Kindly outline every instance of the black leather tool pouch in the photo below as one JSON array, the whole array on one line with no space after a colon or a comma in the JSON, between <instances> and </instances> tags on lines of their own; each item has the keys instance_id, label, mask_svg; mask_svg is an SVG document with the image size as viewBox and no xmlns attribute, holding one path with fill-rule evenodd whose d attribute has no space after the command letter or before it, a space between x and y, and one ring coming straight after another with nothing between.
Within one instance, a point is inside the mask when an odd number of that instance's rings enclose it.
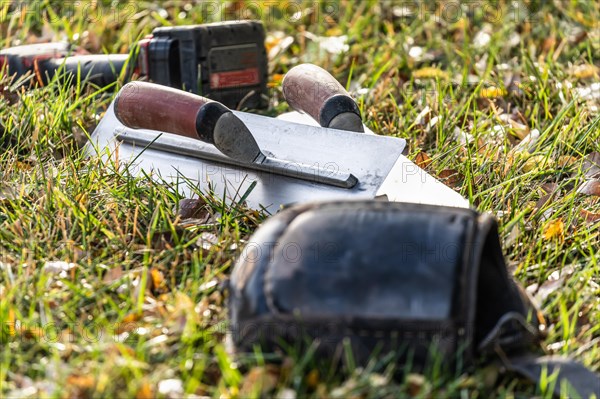
<instances>
[{"instance_id":1,"label":"black leather tool pouch","mask_svg":"<svg viewBox=\"0 0 600 399\"><path fill-rule=\"evenodd\" d=\"M344 343L350 346L356 362L364 364L374 352L395 352L414 369L423 368L432 354L445 360L445 364L467 366L500 353L506 359L539 345L541 316L507 272L499 241L496 222L491 216L479 214L473 210L413 204L370 201L307 204L285 210L266 221L248 242L231 276L229 307L233 342L238 351L252 351L256 344L264 351L273 351L280 347L301 346L307 343L318 346L318 353L329 357L339 352Z\"/></svg>"}]
</instances>

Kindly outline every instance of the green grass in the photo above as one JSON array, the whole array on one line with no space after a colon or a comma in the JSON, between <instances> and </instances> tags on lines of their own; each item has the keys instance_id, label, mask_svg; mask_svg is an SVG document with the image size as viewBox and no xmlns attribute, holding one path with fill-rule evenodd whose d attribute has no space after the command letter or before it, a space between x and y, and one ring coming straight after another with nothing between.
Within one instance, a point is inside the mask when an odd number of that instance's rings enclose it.
<instances>
[{"instance_id":1,"label":"green grass","mask_svg":"<svg viewBox=\"0 0 600 399\"><path fill-rule=\"evenodd\" d=\"M253 211L224 206L218 195L203 194L208 222L182 224L178 214L179 196L170 186L117 172L114 164L83 158L81 148L114 92L53 83L42 89L22 91L0 74L0 120L4 128L0 142L0 321L1 325L0 392L1 396L166 396L158 392L171 379L181 381L185 394L227 397L296 392L297 397L380 397L384 396L451 397L510 397L533 394L535 388L488 368L469 375L440 375L434 366L423 378L413 375L394 380L394 364L385 358L374 361L365 369L336 369L316 361L309 352L288 354L283 361L271 362L268 354L235 359L225 351L226 311L219 285L228 275L239 249L265 217ZM600 149L600 99L578 99L573 93L598 84L600 61L600 11L597 2L521 1L518 11L505 0L483 7L466 1L459 16L453 1L402 10L409 2L356 2L342 0L289 7L270 5L258 13L270 34L280 31L294 39L293 45L270 60L272 81L270 116L287 110L277 77L299 62L313 62L325 67L357 94L366 124L378 133L409 139L411 159L431 158L425 165L429 173L458 176L450 182L481 211L497 215L510 271L535 294L537 284L548 294L537 294L547 322L546 350L574 358L600 372L600 268L598 198L575 192L585 179L584 156ZM94 52L126 52L131 44L162 24L192 24L251 16L258 10L235 1L209 9L206 3L186 8L183 2L147 3L67 3L43 1L17 5L0 1L0 45L4 47L39 40L67 39ZM301 31L323 36L348 35L348 51L339 55L326 53ZM535 128L540 134L530 153L518 147L523 137ZM461 130L469 135L468 144L456 137ZM548 283L562 272L558 285ZM511 114L511 126L500 115ZM213 244L203 249L201 237ZM62 271L52 261L66 262Z\"/></svg>"}]
</instances>

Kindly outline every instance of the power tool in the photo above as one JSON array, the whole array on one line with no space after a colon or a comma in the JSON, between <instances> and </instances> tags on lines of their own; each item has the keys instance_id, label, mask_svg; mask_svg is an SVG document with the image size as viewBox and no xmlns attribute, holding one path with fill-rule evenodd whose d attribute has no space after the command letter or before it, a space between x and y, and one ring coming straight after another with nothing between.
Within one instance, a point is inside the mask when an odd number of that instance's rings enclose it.
<instances>
[{"instance_id":1,"label":"power tool","mask_svg":"<svg viewBox=\"0 0 600 399\"><path fill-rule=\"evenodd\" d=\"M47 43L19 46L0 50L0 69L7 68L9 75L18 77L32 75L26 82L31 86L44 86L58 73L68 77L80 73L81 79L98 86L104 87L114 82L123 74L126 81L134 77L198 94L222 103L231 108L261 108L267 105L266 96L268 75L264 28L259 21L228 21L201 25L166 27L157 28L148 36L136 44L132 51L135 57L129 58L129 54L83 55L81 50L66 43Z\"/></svg>"}]
</instances>

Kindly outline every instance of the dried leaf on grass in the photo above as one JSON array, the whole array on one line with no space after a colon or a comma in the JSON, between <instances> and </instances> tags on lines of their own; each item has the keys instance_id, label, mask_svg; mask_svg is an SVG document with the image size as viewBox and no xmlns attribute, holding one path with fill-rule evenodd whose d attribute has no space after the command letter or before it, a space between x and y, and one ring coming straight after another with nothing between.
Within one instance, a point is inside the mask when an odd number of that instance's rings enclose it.
<instances>
[{"instance_id":1,"label":"dried leaf on grass","mask_svg":"<svg viewBox=\"0 0 600 399\"><path fill-rule=\"evenodd\" d=\"M123 270L121 265L118 265L108 270L104 276L102 281L106 284L110 284L116 281L117 281L123 277Z\"/></svg>"},{"instance_id":2,"label":"dried leaf on grass","mask_svg":"<svg viewBox=\"0 0 600 399\"><path fill-rule=\"evenodd\" d=\"M164 275L161 271L155 268L151 268L150 271L151 283L151 290L155 293L163 293L167 291Z\"/></svg>"},{"instance_id":3,"label":"dried leaf on grass","mask_svg":"<svg viewBox=\"0 0 600 399\"><path fill-rule=\"evenodd\" d=\"M554 183L546 183L541 186L541 189L544 193L535 204L534 211L538 212L537 211L544 208L558 193L559 195L558 188L558 184Z\"/></svg>"},{"instance_id":4,"label":"dried leaf on grass","mask_svg":"<svg viewBox=\"0 0 600 399\"><path fill-rule=\"evenodd\" d=\"M253 367L245 376L240 392L240 397L249 397L258 393L262 396L269 393L277 386L279 374L278 368L271 365L261 367Z\"/></svg>"},{"instance_id":5,"label":"dried leaf on grass","mask_svg":"<svg viewBox=\"0 0 600 399\"><path fill-rule=\"evenodd\" d=\"M507 91L504 89L498 87L492 86L489 87L480 89L480 97L485 98L496 98L503 97L507 95Z\"/></svg>"},{"instance_id":6,"label":"dried leaf on grass","mask_svg":"<svg viewBox=\"0 0 600 399\"><path fill-rule=\"evenodd\" d=\"M441 171L438 175L438 177L443 183L452 188L456 188L460 187L461 183L464 179L464 176L460 172L455 169L446 169Z\"/></svg>"},{"instance_id":7,"label":"dried leaf on grass","mask_svg":"<svg viewBox=\"0 0 600 399\"><path fill-rule=\"evenodd\" d=\"M155 397L155 394L152 386L146 381L143 381L136 394L136 399L151 399Z\"/></svg>"},{"instance_id":8,"label":"dried leaf on grass","mask_svg":"<svg viewBox=\"0 0 600 399\"><path fill-rule=\"evenodd\" d=\"M576 157L567 155L562 155L557 158L555 162L555 166L558 168L569 168L573 166L578 160Z\"/></svg>"},{"instance_id":9,"label":"dried leaf on grass","mask_svg":"<svg viewBox=\"0 0 600 399\"><path fill-rule=\"evenodd\" d=\"M598 78L600 72L600 68L594 65L588 64L580 65L571 68L570 75L578 79Z\"/></svg>"},{"instance_id":10,"label":"dried leaf on grass","mask_svg":"<svg viewBox=\"0 0 600 399\"><path fill-rule=\"evenodd\" d=\"M548 277L546 281L542 283L539 287L533 286L528 287L528 291L535 294L535 298L538 303L541 303L553 293L564 285L566 279L574 272L574 268L563 268L563 270L557 270L551 273Z\"/></svg>"},{"instance_id":11,"label":"dried leaf on grass","mask_svg":"<svg viewBox=\"0 0 600 399\"><path fill-rule=\"evenodd\" d=\"M417 155L415 159L415 162L417 166L423 169L427 169L431 164L432 160L426 152L420 151Z\"/></svg>"},{"instance_id":12,"label":"dried leaf on grass","mask_svg":"<svg viewBox=\"0 0 600 399\"><path fill-rule=\"evenodd\" d=\"M581 194L593 196L600 196L600 180L594 179L593 179L585 181L577 190L577 194Z\"/></svg>"},{"instance_id":13,"label":"dried leaf on grass","mask_svg":"<svg viewBox=\"0 0 600 399\"><path fill-rule=\"evenodd\" d=\"M425 67L420 69L416 70L412 73L413 78L418 79L432 79L449 80L449 76L448 73L438 68L432 67Z\"/></svg>"},{"instance_id":14,"label":"dried leaf on grass","mask_svg":"<svg viewBox=\"0 0 600 399\"><path fill-rule=\"evenodd\" d=\"M600 178L600 153L596 152L593 152L585 156L584 161L582 167L582 171L585 177L591 179Z\"/></svg>"},{"instance_id":15,"label":"dried leaf on grass","mask_svg":"<svg viewBox=\"0 0 600 399\"><path fill-rule=\"evenodd\" d=\"M580 211L580 215L586 222L591 223L595 223L600 221L600 213L596 213L589 211L585 209L581 209Z\"/></svg>"},{"instance_id":16,"label":"dried leaf on grass","mask_svg":"<svg viewBox=\"0 0 600 399\"><path fill-rule=\"evenodd\" d=\"M93 388L95 385L96 381L94 377L89 375L70 375L67 379L67 384L72 387L82 390L87 390Z\"/></svg>"},{"instance_id":17,"label":"dried leaf on grass","mask_svg":"<svg viewBox=\"0 0 600 399\"><path fill-rule=\"evenodd\" d=\"M182 219L202 219L207 221L210 217L209 207L206 202L202 199L183 199L179 201L179 209L177 215Z\"/></svg>"}]
</instances>

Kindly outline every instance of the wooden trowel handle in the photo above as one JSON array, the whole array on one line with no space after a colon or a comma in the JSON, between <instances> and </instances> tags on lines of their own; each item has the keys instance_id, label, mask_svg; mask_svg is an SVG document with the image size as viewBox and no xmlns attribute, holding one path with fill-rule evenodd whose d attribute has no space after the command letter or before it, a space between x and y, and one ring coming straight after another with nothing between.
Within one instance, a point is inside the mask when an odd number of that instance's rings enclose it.
<instances>
[{"instance_id":1,"label":"wooden trowel handle","mask_svg":"<svg viewBox=\"0 0 600 399\"><path fill-rule=\"evenodd\" d=\"M114 111L117 118L125 126L135 129L148 129L172 133L196 139L212 144L224 154L243 163L261 162L265 157L262 153L252 134L242 121L228 108L221 103L183 91L164 86L146 82L132 82L125 85L114 100Z\"/></svg>"},{"instance_id":2,"label":"wooden trowel handle","mask_svg":"<svg viewBox=\"0 0 600 399\"><path fill-rule=\"evenodd\" d=\"M199 139L196 127L196 121L198 112L202 106L212 101L211 100L186 92L161 85L144 82L130 82L121 89L114 103L114 110L117 117L125 126L136 129L148 129L162 131Z\"/></svg>"},{"instance_id":3,"label":"wooden trowel handle","mask_svg":"<svg viewBox=\"0 0 600 399\"><path fill-rule=\"evenodd\" d=\"M318 122L321 126L359 132L364 131L358 106L339 82L325 70L313 64L302 64L293 68L286 74L282 83L283 93L288 104L294 109L300 112L306 113Z\"/></svg>"}]
</instances>

